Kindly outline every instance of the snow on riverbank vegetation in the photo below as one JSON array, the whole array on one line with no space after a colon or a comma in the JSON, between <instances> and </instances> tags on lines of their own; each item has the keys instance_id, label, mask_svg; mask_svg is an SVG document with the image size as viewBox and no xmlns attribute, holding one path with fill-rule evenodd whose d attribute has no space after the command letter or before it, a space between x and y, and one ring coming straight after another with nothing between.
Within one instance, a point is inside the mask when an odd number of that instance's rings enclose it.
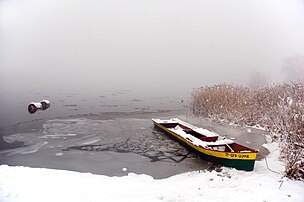
<instances>
[{"instance_id":1,"label":"snow on riverbank vegetation","mask_svg":"<svg viewBox=\"0 0 304 202\"><path fill-rule=\"evenodd\" d=\"M123 177L111 177L86 173L81 173L69 171L40 168L18 167L13 167L5 165L0 165L0 202L21 202L25 201L38 202L42 201L46 202L51 201L71 201L75 202L88 201L178 201L249 201L257 202L258 201L303 201L304 195L304 182L291 180L287 178L282 178L282 173L284 170L284 166L278 159L278 143L269 143L265 145L271 152L267 157L268 165L277 172L268 171L265 159L256 162L255 170L251 172L241 171L224 167L221 172L211 171L200 171L181 174L165 179L157 180L147 175L139 175L131 173Z\"/></svg>"},{"instance_id":2,"label":"snow on riverbank vegetation","mask_svg":"<svg viewBox=\"0 0 304 202\"><path fill-rule=\"evenodd\" d=\"M285 163L285 175L291 178L304 180L304 150L303 146L304 132L304 86L300 83L285 84L275 85L261 88L251 89L246 87L223 84L203 87L196 90L193 93L192 111L196 115L208 118L220 122L231 123L239 125L258 126L265 128L270 131L274 140L280 141L281 156Z\"/></svg>"}]
</instances>

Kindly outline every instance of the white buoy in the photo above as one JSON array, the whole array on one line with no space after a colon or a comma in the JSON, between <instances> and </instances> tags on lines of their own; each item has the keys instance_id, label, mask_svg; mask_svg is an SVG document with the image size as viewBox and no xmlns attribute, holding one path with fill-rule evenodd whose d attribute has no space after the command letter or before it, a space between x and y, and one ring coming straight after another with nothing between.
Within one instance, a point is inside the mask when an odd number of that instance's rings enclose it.
<instances>
[{"instance_id":1,"label":"white buoy","mask_svg":"<svg viewBox=\"0 0 304 202\"><path fill-rule=\"evenodd\" d=\"M43 100L39 103L40 102L32 102L28 105L28 109L29 113L34 113L38 110L45 110L50 107L50 101L48 100Z\"/></svg>"},{"instance_id":2,"label":"white buoy","mask_svg":"<svg viewBox=\"0 0 304 202\"><path fill-rule=\"evenodd\" d=\"M42 108L42 104L37 102L32 102L28 105L28 109L29 113L35 113L37 110Z\"/></svg>"},{"instance_id":3,"label":"white buoy","mask_svg":"<svg viewBox=\"0 0 304 202\"><path fill-rule=\"evenodd\" d=\"M50 107L50 101L48 100L43 100L40 102L42 106L42 108L40 109L44 110Z\"/></svg>"}]
</instances>

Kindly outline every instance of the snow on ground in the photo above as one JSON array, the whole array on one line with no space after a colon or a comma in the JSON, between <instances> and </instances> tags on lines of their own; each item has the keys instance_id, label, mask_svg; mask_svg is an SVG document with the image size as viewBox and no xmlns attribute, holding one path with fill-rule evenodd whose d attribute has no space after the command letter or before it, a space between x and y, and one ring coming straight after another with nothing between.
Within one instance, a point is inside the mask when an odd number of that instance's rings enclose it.
<instances>
[{"instance_id":1,"label":"snow on ground","mask_svg":"<svg viewBox=\"0 0 304 202\"><path fill-rule=\"evenodd\" d=\"M131 173L123 177L111 177L86 173L81 173L70 171L23 167L13 167L5 165L0 165L0 202L20 202L29 201L33 202L48 201L71 201L75 202L82 201L155 201L243 201L304 201L304 182L290 180L285 178L282 179L282 174L273 173L267 169L265 159L256 162L255 168L253 172L238 171L234 169L224 168L222 172L210 171L191 172L178 175L165 179L157 180L147 175L139 175ZM278 159L278 143L269 143L265 146L272 152L267 157L268 164L271 169L282 173L284 168L282 163Z\"/></svg>"}]
</instances>

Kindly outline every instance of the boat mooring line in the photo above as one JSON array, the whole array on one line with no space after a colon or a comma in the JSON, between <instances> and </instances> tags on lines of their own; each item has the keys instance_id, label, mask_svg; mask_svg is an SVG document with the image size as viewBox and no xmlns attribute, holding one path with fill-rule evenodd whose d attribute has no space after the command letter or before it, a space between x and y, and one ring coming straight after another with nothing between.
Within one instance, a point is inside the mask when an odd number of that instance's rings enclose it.
<instances>
[{"instance_id":1,"label":"boat mooring line","mask_svg":"<svg viewBox=\"0 0 304 202\"><path fill-rule=\"evenodd\" d=\"M277 174L281 174L280 173L269 168L267 160L267 157L265 155L265 161L267 169L272 172Z\"/></svg>"}]
</instances>

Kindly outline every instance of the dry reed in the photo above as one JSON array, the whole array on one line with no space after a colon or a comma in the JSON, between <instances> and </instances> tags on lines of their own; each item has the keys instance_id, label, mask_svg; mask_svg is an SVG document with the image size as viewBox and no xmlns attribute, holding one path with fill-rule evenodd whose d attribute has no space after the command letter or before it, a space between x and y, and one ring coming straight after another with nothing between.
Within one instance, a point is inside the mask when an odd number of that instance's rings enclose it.
<instances>
[{"instance_id":1,"label":"dry reed","mask_svg":"<svg viewBox=\"0 0 304 202\"><path fill-rule=\"evenodd\" d=\"M233 123L238 125L259 126L266 128L272 134L272 138L280 142L281 156L284 161L286 166L285 173L287 177L291 178L304 180L304 150L303 146L304 132L304 88L303 84L297 83L287 83L285 84L279 84L257 89L251 89L247 87L224 84L203 87L195 90L192 94L192 112L196 115L208 118L218 122Z\"/></svg>"}]
</instances>

